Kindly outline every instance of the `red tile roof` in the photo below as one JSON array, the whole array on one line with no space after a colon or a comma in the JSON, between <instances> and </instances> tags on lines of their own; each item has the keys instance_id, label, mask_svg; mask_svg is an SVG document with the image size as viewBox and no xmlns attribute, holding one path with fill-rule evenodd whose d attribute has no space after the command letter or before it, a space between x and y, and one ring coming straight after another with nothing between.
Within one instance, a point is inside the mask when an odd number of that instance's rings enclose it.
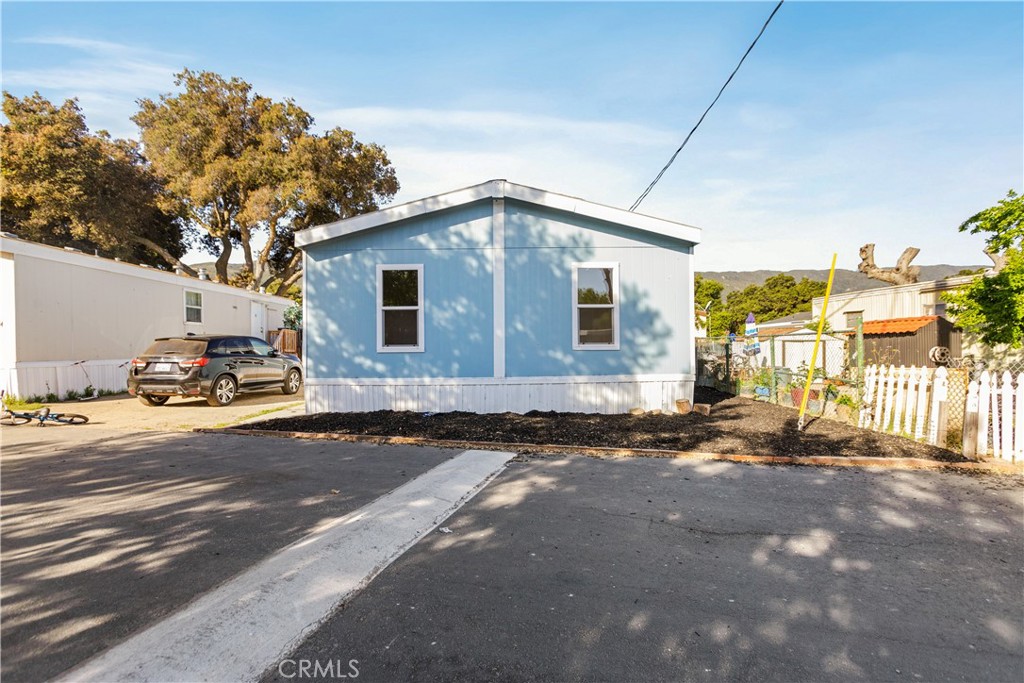
<instances>
[{"instance_id":1,"label":"red tile roof","mask_svg":"<svg viewBox=\"0 0 1024 683\"><path fill-rule=\"evenodd\" d=\"M863 327L863 334L902 334L913 333L934 321L937 320L938 316L919 316L921 317L898 318L894 319L870 321L864 322Z\"/></svg>"}]
</instances>

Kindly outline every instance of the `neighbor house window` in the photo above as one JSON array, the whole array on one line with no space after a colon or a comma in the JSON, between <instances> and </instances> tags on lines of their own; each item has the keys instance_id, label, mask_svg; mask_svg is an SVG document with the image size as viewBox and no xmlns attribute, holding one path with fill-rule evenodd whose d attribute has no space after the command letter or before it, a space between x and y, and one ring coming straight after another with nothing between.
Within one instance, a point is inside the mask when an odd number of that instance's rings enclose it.
<instances>
[{"instance_id":1,"label":"neighbor house window","mask_svg":"<svg viewBox=\"0 0 1024 683\"><path fill-rule=\"evenodd\" d=\"M864 311L853 311L845 313L845 325L847 329L854 329L857 327L858 321L863 319Z\"/></svg>"},{"instance_id":2,"label":"neighbor house window","mask_svg":"<svg viewBox=\"0 0 1024 683\"><path fill-rule=\"evenodd\" d=\"M377 265L377 352L394 352L423 351L423 264L414 265Z\"/></svg>"},{"instance_id":3,"label":"neighbor house window","mask_svg":"<svg viewBox=\"0 0 1024 683\"><path fill-rule=\"evenodd\" d=\"M193 291L185 291L184 295L185 307L185 322L190 323L203 323L203 310L202 293Z\"/></svg>"},{"instance_id":4,"label":"neighbor house window","mask_svg":"<svg viewBox=\"0 0 1024 683\"><path fill-rule=\"evenodd\" d=\"M578 350L613 350L619 348L619 324L618 263L579 263L573 265L573 349Z\"/></svg>"}]
</instances>

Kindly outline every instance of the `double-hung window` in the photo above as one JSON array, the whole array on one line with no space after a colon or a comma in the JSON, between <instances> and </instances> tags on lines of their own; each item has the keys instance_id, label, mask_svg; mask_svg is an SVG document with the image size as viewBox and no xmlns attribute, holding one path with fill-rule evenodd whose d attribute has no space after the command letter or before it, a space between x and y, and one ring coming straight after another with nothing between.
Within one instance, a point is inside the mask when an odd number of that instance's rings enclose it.
<instances>
[{"instance_id":1,"label":"double-hung window","mask_svg":"<svg viewBox=\"0 0 1024 683\"><path fill-rule=\"evenodd\" d=\"M377 352L419 352L424 350L423 308L423 264L412 265L377 265Z\"/></svg>"},{"instance_id":2,"label":"double-hung window","mask_svg":"<svg viewBox=\"0 0 1024 683\"><path fill-rule=\"evenodd\" d=\"M619 346L619 288L618 277L619 267L617 263L595 262L591 263L577 263L572 265L573 293L573 350L617 350Z\"/></svg>"},{"instance_id":3,"label":"double-hung window","mask_svg":"<svg viewBox=\"0 0 1024 683\"><path fill-rule=\"evenodd\" d=\"M203 323L203 304L201 292L185 290L184 295L184 301L185 323Z\"/></svg>"}]
</instances>

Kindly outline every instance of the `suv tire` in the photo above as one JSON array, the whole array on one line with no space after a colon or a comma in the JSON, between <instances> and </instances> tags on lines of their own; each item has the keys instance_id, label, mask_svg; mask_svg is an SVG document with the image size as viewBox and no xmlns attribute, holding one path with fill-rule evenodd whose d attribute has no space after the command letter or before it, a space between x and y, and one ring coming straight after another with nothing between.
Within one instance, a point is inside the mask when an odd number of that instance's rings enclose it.
<instances>
[{"instance_id":1,"label":"suv tire","mask_svg":"<svg viewBox=\"0 0 1024 683\"><path fill-rule=\"evenodd\" d=\"M287 373L282 390L285 395L291 395L297 393L301 384L301 374L298 369L293 368Z\"/></svg>"},{"instance_id":2,"label":"suv tire","mask_svg":"<svg viewBox=\"0 0 1024 683\"><path fill-rule=\"evenodd\" d=\"M162 406L162 405L166 404L170 397L166 396L138 395L138 397L141 402L146 405L152 407Z\"/></svg>"},{"instance_id":3,"label":"suv tire","mask_svg":"<svg viewBox=\"0 0 1024 683\"><path fill-rule=\"evenodd\" d=\"M210 406L227 406L232 402L237 394L237 383L233 377L229 375L220 375L213 383L210 395L206 398Z\"/></svg>"}]
</instances>

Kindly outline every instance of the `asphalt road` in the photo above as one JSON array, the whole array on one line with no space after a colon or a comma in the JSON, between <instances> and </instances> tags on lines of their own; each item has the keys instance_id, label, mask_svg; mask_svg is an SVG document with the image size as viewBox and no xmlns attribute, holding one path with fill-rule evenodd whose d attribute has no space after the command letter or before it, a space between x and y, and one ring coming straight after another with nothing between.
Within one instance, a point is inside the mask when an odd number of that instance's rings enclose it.
<instances>
[{"instance_id":1,"label":"asphalt road","mask_svg":"<svg viewBox=\"0 0 1024 683\"><path fill-rule=\"evenodd\" d=\"M334 680L357 671L359 681L433 680L588 681L732 680L1023 681L1024 496L1020 478L905 471L772 467L650 459L541 458L515 464L446 522L452 533L434 533L403 556L292 653L265 674L264 681Z\"/></svg>"},{"instance_id":2,"label":"asphalt road","mask_svg":"<svg viewBox=\"0 0 1024 683\"><path fill-rule=\"evenodd\" d=\"M82 426L0 427L3 519L0 645L3 681L42 681L59 674L165 616L329 520L362 507L459 452L416 447L376 448L367 445L186 433L127 433L90 424Z\"/></svg>"}]
</instances>

